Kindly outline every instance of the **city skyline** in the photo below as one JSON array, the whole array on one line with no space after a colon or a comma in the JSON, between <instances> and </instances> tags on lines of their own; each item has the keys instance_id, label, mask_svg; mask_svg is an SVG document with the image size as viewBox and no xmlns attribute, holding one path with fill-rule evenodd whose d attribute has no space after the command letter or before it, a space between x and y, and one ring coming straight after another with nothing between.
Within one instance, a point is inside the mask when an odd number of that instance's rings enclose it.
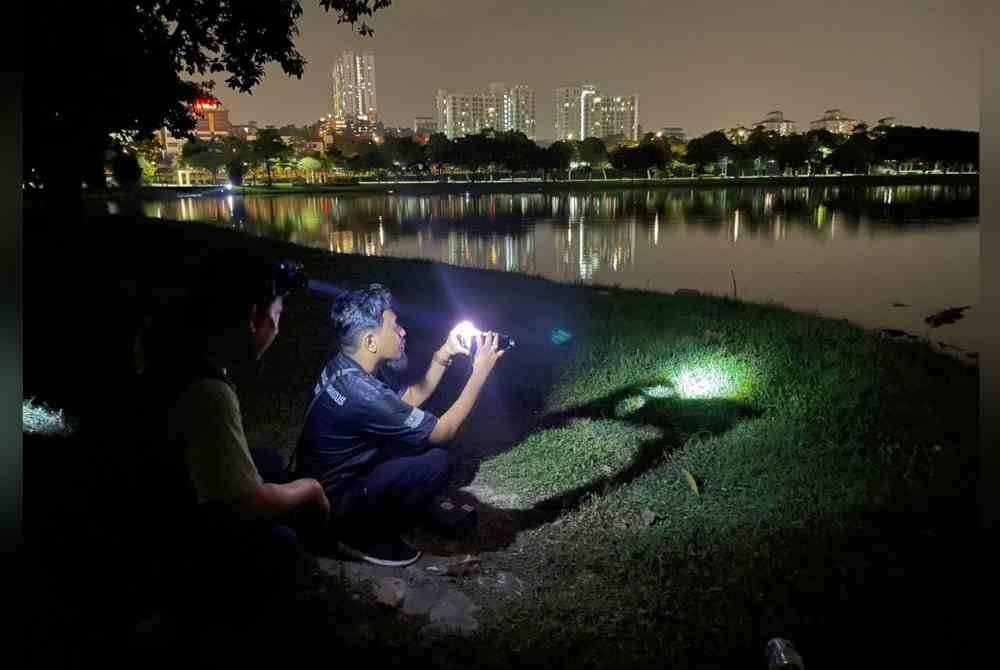
<instances>
[{"instance_id":1,"label":"city skyline","mask_svg":"<svg viewBox=\"0 0 1000 670\"><path fill-rule=\"evenodd\" d=\"M450 90L478 90L485 81L518 81L537 91L537 139L554 139L554 89L579 82L641 98L638 121L646 132L669 126L685 128L691 137L714 130L752 124L771 110L782 110L787 118L798 120L798 132L828 109L843 109L848 116L874 124L878 118L893 116L903 125L979 130L979 50L974 39L975 15L972 4L960 2L945 9L927 2L841 3L837 8L815 0L779 1L769 8L749 8L736 4L723 8L666 7L638 2L623 11L587 3L568 14L526 3L397 3L376 17L374 38L362 38L307 1L296 44L308 62L302 79L288 78L273 64L251 96L227 89L219 76L215 91L237 121L277 125L310 123L329 112L330 67L343 51L373 51L379 58L379 117L389 126L410 126L414 117L435 115L427 92L446 86ZM554 47L550 37L558 29L561 43L580 47Z\"/></svg>"}]
</instances>

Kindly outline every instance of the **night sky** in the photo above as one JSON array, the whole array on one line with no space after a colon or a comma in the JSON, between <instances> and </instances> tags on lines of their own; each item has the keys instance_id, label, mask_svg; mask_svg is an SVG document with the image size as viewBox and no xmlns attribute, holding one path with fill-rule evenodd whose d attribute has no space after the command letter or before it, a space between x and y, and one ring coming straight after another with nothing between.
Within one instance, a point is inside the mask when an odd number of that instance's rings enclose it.
<instances>
[{"instance_id":1,"label":"night sky","mask_svg":"<svg viewBox=\"0 0 1000 670\"><path fill-rule=\"evenodd\" d=\"M493 81L526 84L536 89L538 140L554 137L554 88L566 83L592 83L608 94L639 94L639 121L646 132L668 126L683 126L691 136L760 120L770 110L782 110L801 133L827 109L842 108L847 116L874 124L882 116L894 116L904 125L979 130L980 44L975 0L777 0L747 3L743 0L718 0L702 3L634 0L543 3L536 0L399 0L374 16L375 37L363 38L322 10L316 0L304 0L296 46L308 62L302 79L289 78L273 65L252 95L242 95L225 87L221 76L215 92L230 110L232 121L279 125L309 123L330 112L331 64L343 49L374 50L379 113L386 125L412 126L414 115L433 116L433 96L439 87L463 92L484 89Z\"/></svg>"}]
</instances>

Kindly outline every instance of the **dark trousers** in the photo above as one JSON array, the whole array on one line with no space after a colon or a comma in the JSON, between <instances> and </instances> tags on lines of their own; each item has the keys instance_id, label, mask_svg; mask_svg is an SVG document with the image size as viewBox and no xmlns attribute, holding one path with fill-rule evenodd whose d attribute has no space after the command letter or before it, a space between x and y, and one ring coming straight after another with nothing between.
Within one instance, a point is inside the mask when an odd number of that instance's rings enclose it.
<instances>
[{"instance_id":1,"label":"dark trousers","mask_svg":"<svg viewBox=\"0 0 1000 670\"><path fill-rule=\"evenodd\" d=\"M210 609L236 607L238 612L249 601L285 601L293 596L304 571L304 555L298 534L285 523L272 521L244 522L234 520L226 514L202 507L193 523L193 545L187 562L196 599ZM287 483L281 458L277 453L269 450L252 450L252 457L265 483Z\"/></svg>"},{"instance_id":2,"label":"dark trousers","mask_svg":"<svg viewBox=\"0 0 1000 670\"><path fill-rule=\"evenodd\" d=\"M443 491L448 482L451 466L448 452L440 448L432 448L418 455L396 458L382 463L362 477L355 480L340 494L331 496L332 520L337 535L345 538L356 537L370 538L396 535L413 527L421 518L434 497Z\"/></svg>"}]
</instances>

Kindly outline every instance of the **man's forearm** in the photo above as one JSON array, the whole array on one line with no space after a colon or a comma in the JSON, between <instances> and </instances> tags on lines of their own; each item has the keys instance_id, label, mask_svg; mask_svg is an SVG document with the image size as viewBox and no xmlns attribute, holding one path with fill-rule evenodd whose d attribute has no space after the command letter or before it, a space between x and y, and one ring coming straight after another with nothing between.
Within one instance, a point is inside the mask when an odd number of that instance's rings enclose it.
<instances>
[{"instance_id":1,"label":"man's forearm","mask_svg":"<svg viewBox=\"0 0 1000 670\"><path fill-rule=\"evenodd\" d=\"M284 484L263 483L237 503L238 512L248 518L269 520L282 517L301 507L312 506L322 508L325 503L325 494L316 479L303 478Z\"/></svg>"},{"instance_id":2,"label":"man's forearm","mask_svg":"<svg viewBox=\"0 0 1000 670\"><path fill-rule=\"evenodd\" d=\"M447 442L452 439L467 417L476 402L489 373L475 368L459 397L451 407L442 415L430 437L430 442L435 443Z\"/></svg>"},{"instance_id":3,"label":"man's forearm","mask_svg":"<svg viewBox=\"0 0 1000 670\"><path fill-rule=\"evenodd\" d=\"M421 382L408 388L403 396L403 400L416 407L420 406L433 394L443 377L448 366L441 364L434 359L450 360L450 356L440 348L433 356L430 364Z\"/></svg>"}]
</instances>

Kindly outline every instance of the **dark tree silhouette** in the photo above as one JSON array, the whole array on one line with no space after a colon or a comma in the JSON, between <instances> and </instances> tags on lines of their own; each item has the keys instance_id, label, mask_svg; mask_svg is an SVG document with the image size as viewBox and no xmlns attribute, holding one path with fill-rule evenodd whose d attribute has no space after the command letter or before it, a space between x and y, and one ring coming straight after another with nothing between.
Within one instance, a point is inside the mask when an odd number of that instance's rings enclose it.
<instances>
[{"instance_id":1,"label":"dark tree silhouette","mask_svg":"<svg viewBox=\"0 0 1000 670\"><path fill-rule=\"evenodd\" d=\"M175 135L185 135L196 125L189 106L212 86L190 79L215 73L226 73L228 86L245 93L259 84L267 64L276 62L286 74L301 77L306 62L293 44L302 10L299 0L273 0L257 4L232 0L111 0L99 4L74 2L53 6L29 2L29 25L44 26L46 48L36 49L28 59L24 87L24 173L26 181L43 184L50 190L79 191L82 181L95 188L103 186L104 154L112 144L112 135L140 139L165 126ZM364 34L371 34L372 28L359 20L390 4L390 0L320 0L320 5ZM56 154L72 157L70 161L51 161Z\"/></svg>"},{"instance_id":2,"label":"dark tree silhouette","mask_svg":"<svg viewBox=\"0 0 1000 670\"><path fill-rule=\"evenodd\" d=\"M723 157L734 158L738 153L733 145L722 131L712 131L701 137L692 139L688 144L686 155L687 162L696 166L697 170L701 172L704 165L717 162Z\"/></svg>"},{"instance_id":3,"label":"dark tree silhouette","mask_svg":"<svg viewBox=\"0 0 1000 670\"><path fill-rule=\"evenodd\" d=\"M220 147L226 171L231 182L235 185L242 185L244 176L248 167L253 167L258 161L251 144L240 138L231 136L221 139Z\"/></svg>"},{"instance_id":4,"label":"dark tree silhouette","mask_svg":"<svg viewBox=\"0 0 1000 670\"><path fill-rule=\"evenodd\" d=\"M111 164L113 176L122 188L129 189L134 188L139 182L143 174L136 155L128 153L119 152L114 155Z\"/></svg>"},{"instance_id":5,"label":"dark tree silhouette","mask_svg":"<svg viewBox=\"0 0 1000 670\"><path fill-rule=\"evenodd\" d=\"M442 133L433 133L429 138L425 148L427 159L439 172L444 166L453 163L454 149L453 143Z\"/></svg>"},{"instance_id":6,"label":"dark tree silhouette","mask_svg":"<svg viewBox=\"0 0 1000 670\"><path fill-rule=\"evenodd\" d=\"M545 150L544 167L546 178L550 170L554 170L558 172L568 170L575 154L574 146L568 142L564 141L557 141L552 144Z\"/></svg>"},{"instance_id":7,"label":"dark tree silhouette","mask_svg":"<svg viewBox=\"0 0 1000 670\"><path fill-rule=\"evenodd\" d=\"M226 165L227 161L222 142L213 140L206 142L194 137L183 145L182 152L183 161L188 165L209 171L217 181L219 171Z\"/></svg>"},{"instance_id":8,"label":"dark tree silhouette","mask_svg":"<svg viewBox=\"0 0 1000 670\"><path fill-rule=\"evenodd\" d=\"M588 164L592 170L597 169L601 170L606 180L606 169L610 164L610 159L607 148L603 140L595 137L589 137L579 143L577 151L581 161Z\"/></svg>"}]
</instances>

